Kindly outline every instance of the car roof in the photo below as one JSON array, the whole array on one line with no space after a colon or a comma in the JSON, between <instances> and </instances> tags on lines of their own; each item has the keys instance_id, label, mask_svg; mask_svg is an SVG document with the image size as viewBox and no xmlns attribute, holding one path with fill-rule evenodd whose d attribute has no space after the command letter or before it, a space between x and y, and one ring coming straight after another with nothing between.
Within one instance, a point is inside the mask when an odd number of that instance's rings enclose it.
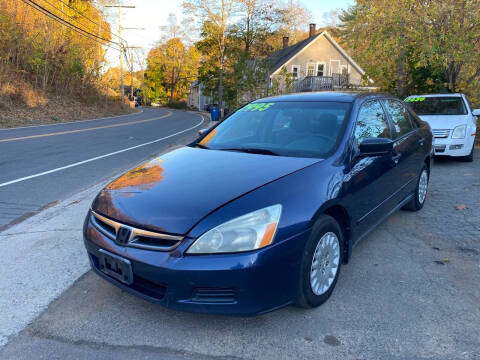
<instances>
[{"instance_id":1,"label":"car roof","mask_svg":"<svg viewBox=\"0 0 480 360\"><path fill-rule=\"evenodd\" d=\"M313 92L295 93L284 95L280 95L258 99L253 103L260 102L272 101L281 102L317 102L327 101L338 102L352 102L359 98L379 98L392 97L391 95L383 93L369 92L341 92L331 91L329 92Z\"/></svg>"},{"instance_id":2,"label":"car roof","mask_svg":"<svg viewBox=\"0 0 480 360\"><path fill-rule=\"evenodd\" d=\"M431 94L413 95L408 96L408 98L415 97L462 97L462 94L460 93L447 93L445 94L439 93L435 94Z\"/></svg>"}]
</instances>

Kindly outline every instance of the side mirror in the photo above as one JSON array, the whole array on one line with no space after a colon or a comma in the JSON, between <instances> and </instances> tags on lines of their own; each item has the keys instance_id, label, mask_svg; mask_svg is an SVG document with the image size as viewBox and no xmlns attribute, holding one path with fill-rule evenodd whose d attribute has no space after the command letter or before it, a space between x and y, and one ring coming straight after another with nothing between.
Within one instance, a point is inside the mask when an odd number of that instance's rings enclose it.
<instances>
[{"instance_id":1,"label":"side mirror","mask_svg":"<svg viewBox=\"0 0 480 360\"><path fill-rule=\"evenodd\" d=\"M201 136L207 131L209 130L207 129L202 129L198 131L199 135Z\"/></svg>"},{"instance_id":2,"label":"side mirror","mask_svg":"<svg viewBox=\"0 0 480 360\"><path fill-rule=\"evenodd\" d=\"M474 109L472 112L473 115L479 117L480 117L480 109Z\"/></svg>"},{"instance_id":3,"label":"side mirror","mask_svg":"<svg viewBox=\"0 0 480 360\"><path fill-rule=\"evenodd\" d=\"M361 156L379 156L391 154L393 151L393 144L394 144L393 140L386 138L368 138L363 140L360 144L359 148Z\"/></svg>"}]
</instances>

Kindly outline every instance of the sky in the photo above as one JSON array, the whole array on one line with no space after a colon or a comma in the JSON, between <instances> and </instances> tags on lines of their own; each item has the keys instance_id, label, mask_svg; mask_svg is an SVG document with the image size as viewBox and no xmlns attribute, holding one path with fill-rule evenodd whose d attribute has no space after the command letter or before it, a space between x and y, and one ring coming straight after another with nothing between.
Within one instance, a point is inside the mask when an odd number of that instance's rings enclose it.
<instances>
[{"instance_id":1,"label":"sky","mask_svg":"<svg viewBox=\"0 0 480 360\"><path fill-rule=\"evenodd\" d=\"M146 55L148 51L161 38L160 26L165 25L169 14L172 13L176 14L179 20L182 18L182 4L183 0L119 0L122 5L133 5L137 7L122 10L122 26L125 28L145 28L145 30L124 30L122 35L130 46L141 46ZM324 17L324 13L340 8L344 9L353 4L355 0L300 0L300 3L311 12L315 23L319 26L323 26ZM118 29L117 25L118 13L118 9L108 9L107 13L112 24L112 30L118 34ZM118 52L112 50L108 50L107 57L112 66L118 66Z\"/></svg>"}]
</instances>

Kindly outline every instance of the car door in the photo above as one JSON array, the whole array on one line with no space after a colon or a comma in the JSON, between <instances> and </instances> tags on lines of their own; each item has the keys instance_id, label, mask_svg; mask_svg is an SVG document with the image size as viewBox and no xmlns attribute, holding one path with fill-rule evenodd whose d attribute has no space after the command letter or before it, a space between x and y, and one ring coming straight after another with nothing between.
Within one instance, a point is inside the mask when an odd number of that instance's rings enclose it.
<instances>
[{"instance_id":1,"label":"car door","mask_svg":"<svg viewBox=\"0 0 480 360\"><path fill-rule=\"evenodd\" d=\"M347 197L345 202L353 221L354 239L358 239L372 228L384 217L389 197L395 190L395 186L391 181L394 164L391 154L380 156L360 156L359 151L359 145L365 138L392 138L390 124L383 108L379 100L371 100L362 104L359 110L352 138L352 153L349 170L345 177L345 182Z\"/></svg>"},{"instance_id":2,"label":"car door","mask_svg":"<svg viewBox=\"0 0 480 360\"><path fill-rule=\"evenodd\" d=\"M395 192L393 198L393 207L401 201L415 189L417 180L424 162L424 152L423 145L426 140L422 136L406 107L401 101L394 99L387 99L383 101L388 116L393 125L394 143L394 153L393 158L395 165L392 175L392 181L395 185Z\"/></svg>"}]
</instances>

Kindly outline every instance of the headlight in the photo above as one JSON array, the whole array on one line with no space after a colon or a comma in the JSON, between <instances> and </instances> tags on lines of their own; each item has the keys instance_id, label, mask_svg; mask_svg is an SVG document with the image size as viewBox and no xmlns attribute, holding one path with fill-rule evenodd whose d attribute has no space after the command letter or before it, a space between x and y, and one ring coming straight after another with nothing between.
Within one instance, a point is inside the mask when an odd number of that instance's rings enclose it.
<instances>
[{"instance_id":1,"label":"headlight","mask_svg":"<svg viewBox=\"0 0 480 360\"><path fill-rule=\"evenodd\" d=\"M452 139L461 139L465 138L467 125L461 125L456 127L455 127L452 134Z\"/></svg>"},{"instance_id":2,"label":"headlight","mask_svg":"<svg viewBox=\"0 0 480 360\"><path fill-rule=\"evenodd\" d=\"M281 214L282 206L279 204L255 211L231 220L208 231L195 241L191 247L187 250L187 253L196 254L229 253L247 251L261 248L271 244L274 237Z\"/></svg>"}]
</instances>

